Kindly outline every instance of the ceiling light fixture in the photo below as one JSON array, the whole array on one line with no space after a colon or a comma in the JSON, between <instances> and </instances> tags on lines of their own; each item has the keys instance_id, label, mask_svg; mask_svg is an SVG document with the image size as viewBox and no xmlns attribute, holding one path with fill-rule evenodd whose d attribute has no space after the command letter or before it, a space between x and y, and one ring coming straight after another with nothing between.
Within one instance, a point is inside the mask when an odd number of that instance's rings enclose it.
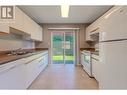
<instances>
[{"instance_id":1,"label":"ceiling light fixture","mask_svg":"<svg viewBox=\"0 0 127 95\"><path fill-rule=\"evenodd\" d=\"M69 5L61 5L61 17L66 18L69 16Z\"/></svg>"}]
</instances>

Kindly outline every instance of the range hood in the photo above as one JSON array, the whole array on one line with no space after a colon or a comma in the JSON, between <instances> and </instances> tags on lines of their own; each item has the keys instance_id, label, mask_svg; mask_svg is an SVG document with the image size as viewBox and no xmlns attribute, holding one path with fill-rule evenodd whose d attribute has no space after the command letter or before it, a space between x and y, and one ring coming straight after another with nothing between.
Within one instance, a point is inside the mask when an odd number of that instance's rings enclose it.
<instances>
[{"instance_id":1,"label":"range hood","mask_svg":"<svg viewBox=\"0 0 127 95\"><path fill-rule=\"evenodd\" d=\"M98 35L99 33L99 29L101 28L98 27L96 28L91 31L90 32L90 36L93 35Z\"/></svg>"},{"instance_id":2,"label":"range hood","mask_svg":"<svg viewBox=\"0 0 127 95\"><path fill-rule=\"evenodd\" d=\"M23 31L10 27L9 26L10 33L11 33L25 37L30 37L31 35Z\"/></svg>"},{"instance_id":3,"label":"range hood","mask_svg":"<svg viewBox=\"0 0 127 95\"><path fill-rule=\"evenodd\" d=\"M8 35L10 33L7 33L0 31L0 35Z\"/></svg>"}]
</instances>

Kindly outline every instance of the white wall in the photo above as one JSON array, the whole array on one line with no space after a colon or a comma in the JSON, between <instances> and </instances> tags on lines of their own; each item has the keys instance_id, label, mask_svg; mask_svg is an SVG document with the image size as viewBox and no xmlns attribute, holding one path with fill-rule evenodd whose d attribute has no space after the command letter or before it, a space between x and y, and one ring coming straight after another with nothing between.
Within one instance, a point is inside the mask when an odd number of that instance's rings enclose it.
<instances>
[{"instance_id":1,"label":"white wall","mask_svg":"<svg viewBox=\"0 0 127 95\"><path fill-rule=\"evenodd\" d=\"M23 40L21 36L17 35L10 34L8 35L0 35L0 51L11 50L18 49L19 48L28 49L35 48L35 46L34 42L30 41Z\"/></svg>"},{"instance_id":2,"label":"white wall","mask_svg":"<svg viewBox=\"0 0 127 95\"><path fill-rule=\"evenodd\" d=\"M78 43L77 44L80 50L80 48L88 48L89 46L85 41L85 34L86 26L88 25L84 24L42 24L43 30L43 42L39 43L41 42L37 43L36 42L36 47L39 48L48 48L49 50L49 56L51 53L51 30L48 30L48 28L80 28L80 32L79 30L77 37L78 35L77 39L78 37ZM80 54L79 56L77 52L78 59L76 60L78 61L80 57Z\"/></svg>"},{"instance_id":3,"label":"white wall","mask_svg":"<svg viewBox=\"0 0 127 95\"><path fill-rule=\"evenodd\" d=\"M43 48L50 48L51 46L51 31L47 29L50 28L80 28L80 30L78 36L79 40L78 38L79 44L78 42L79 48L86 48L90 46L85 42L85 33L86 25L84 24L44 24L42 25L43 29L43 42L41 43L36 43L36 47Z\"/></svg>"}]
</instances>

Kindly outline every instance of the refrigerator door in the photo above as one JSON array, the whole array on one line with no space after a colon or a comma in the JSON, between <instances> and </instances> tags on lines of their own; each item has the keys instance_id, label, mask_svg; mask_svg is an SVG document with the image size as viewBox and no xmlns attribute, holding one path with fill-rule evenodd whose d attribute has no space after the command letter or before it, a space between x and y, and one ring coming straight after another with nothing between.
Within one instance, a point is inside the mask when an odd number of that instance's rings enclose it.
<instances>
[{"instance_id":1,"label":"refrigerator door","mask_svg":"<svg viewBox=\"0 0 127 95\"><path fill-rule=\"evenodd\" d=\"M125 41L112 42L108 42L100 43L99 47L100 49L99 53L100 57L99 79L99 88L102 89L127 89L127 40L123 40Z\"/></svg>"},{"instance_id":2,"label":"refrigerator door","mask_svg":"<svg viewBox=\"0 0 127 95\"><path fill-rule=\"evenodd\" d=\"M116 6L118 7L114 7L106 16L105 15L100 27L100 31L99 40L101 41L112 40L119 39L123 39L127 38L127 6L122 6L124 7L120 6Z\"/></svg>"}]
</instances>

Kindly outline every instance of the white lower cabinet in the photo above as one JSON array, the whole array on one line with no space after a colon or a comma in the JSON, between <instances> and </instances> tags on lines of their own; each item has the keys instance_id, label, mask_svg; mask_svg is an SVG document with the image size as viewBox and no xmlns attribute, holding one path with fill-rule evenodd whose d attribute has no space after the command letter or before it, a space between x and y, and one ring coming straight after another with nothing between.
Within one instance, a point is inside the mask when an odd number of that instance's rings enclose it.
<instances>
[{"instance_id":1,"label":"white lower cabinet","mask_svg":"<svg viewBox=\"0 0 127 95\"><path fill-rule=\"evenodd\" d=\"M47 55L49 54L47 54L43 55L40 59L38 59L37 71L38 75L42 70L46 69L45 68L48 64L48 60Z\"/></svg>"},{"instance_id":2,"label":"white lower cabinet","mask_svg":"<svg viewBox=\"0 0 127 95\"><path fill-rule=\"evenodd\" d=\"M81 51L80 53L80 57L81 55L80 60L81 64L84 65L84 55Z\"/></svg>"},{"instance_id":3,"label":"white lower cabinet","mask_svg":"<svg viewBox=\"0 0 127 95\"><path fill-rule=\"evenodd\" d=\"M48 60L48 58L46 59L46 56L45 58L45 53L43 53L41 54L37 54L39 55L32 56L28 58L27 59L28 62L25 63L26 67L25 65L26 69L26 88L28 88L31 84L37 77L40 73L42 71L43 71L48 64L47 61L45 64L44 60L47 60ZM48 53L46 53L47 54L48 56Z\"/></svg>"},{"instance_id":4,"label":"white lower cabinet","mask_svg":"<svg viewBox=\"0 0 127 95\"><path fill-rule=\"evenodd\" d=\"M92 74L97 81L99 82L99 56L97 55L92 54Z\"/></svg>"},{"instance_id":5,"label":"white lower cabinet","mask_svg":"<svg viewBox=\"0 0 127 95\"><path fill-rule=\"evenodd\" d=\"M44 53L37 54L26 58L21 59L11 62L7 63L3 65L0 65L0 89L27 89L31 84L37 77L40 73L42 71L43 71L48 64L48 52Z\"/></svg>"},{"instance_id":6,"label":"white lower cabinet","mask_svg":"<svg viewBox=\"0 0 127 95\"><path fill-rule=\"evenodd\" d=\"M35 59L34 61L27 63L25 67L26 67L26 88L28 88L30 84L34 81L37 76L36 68L37 64L37 61Z\"/></svg>"},{"instance_id":7,"label":"white lower cabinet","mask_svg":"<svg viewBox=\"0 0 127 95\"><path fill-rule=\"evenodd\" d=\"M21 63L21 64L19 63L21 62L17 61L13 61L15 62L6 63L8 64L8 66L4 66L0 67L0 89L25 89L25 78L24 77L25 71L24 67L25 69L25 65ZM18 65L15 64L20 64L21 65Z\"/></svg>"},{"instance_id":8,"label":"white lower cabinet","mask_svg":"<svg viewBox=\"0 0 127 95\"><path fill-rule=\"evenodd\" d=\"M48 64L48 53L44 54L41 58L41 60L40 58L38 62L39 62L37 69L38 71L39 69L38 73L39 73L43 70L45 69L45 68Z\"/></svg>"}]
</instances>

